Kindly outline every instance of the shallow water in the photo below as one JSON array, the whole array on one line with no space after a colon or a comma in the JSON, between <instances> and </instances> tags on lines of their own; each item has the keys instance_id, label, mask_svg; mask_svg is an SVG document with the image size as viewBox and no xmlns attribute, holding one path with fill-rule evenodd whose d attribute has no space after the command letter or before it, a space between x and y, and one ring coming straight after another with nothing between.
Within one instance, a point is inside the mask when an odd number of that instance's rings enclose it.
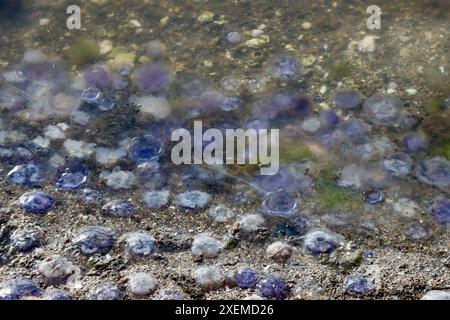
<instances>
[{"instance_id":1,"label":"shallow water","mask_svg":"<svg viewBox=\"0 0 450 320\"><path fill-rule=\"evenodd\" d=\"M377 1L381 12L379 28L371 29L365 1L130 1L86 0L80 4L80 14L69 9L71 1L0 1L0 298L47 297L54 290L62 290L75 299L242 299L246 297L276 299L418 299L431 290L449 290L450 160L449 1ZM178 164L172 155L176 142L170 139L176 129L184 128L193 135L192 148L207 148L208 142L196 138L193 121L202 121L203 131L216 127L226 141L227 129L279 129L279 172L274 175L261 175L266 164L260 154L255 164ZM17 279L32 279L31 290L19 292ZM234 155L225 151L220 161ZM241 275L244 266L254 269ZM7 295L8 287L18 292Z\"/></svg>"}]
</instances>

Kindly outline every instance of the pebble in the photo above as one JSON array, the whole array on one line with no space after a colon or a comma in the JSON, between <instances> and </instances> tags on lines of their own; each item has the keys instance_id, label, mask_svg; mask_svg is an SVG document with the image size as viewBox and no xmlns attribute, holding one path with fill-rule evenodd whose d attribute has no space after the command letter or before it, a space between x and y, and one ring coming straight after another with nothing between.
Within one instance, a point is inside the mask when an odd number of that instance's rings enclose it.
<instances>
[{"instance_id":1,"label":"pebble","mask_svg":"<svg viewBox=\"0 0 450 320\"><path fill-rule=\"evenodd\" d=\"M113 46L112 42L109 40L104 40L99 43L100 50L100 54L103 55L107 54L108 53L112 50Z\"/></svg>"},{"instance_id":2,"label":"pebble","mask_svg":"<svg viewBox=\"0 0 450 320\"><path fill-rule=\"evenodd\" d=\"M276 241L268 246L266 250L266 256L278 262L284 262L288 260L291 256L293 252L293 247L288 244L284 242L280 241Z\"/></svg>"},{"instance_id":3,"label":"pebble","mask_svg":"<svg viewBox=\"0 0 450 320\"><path fill-rule=\"evenodd\" d=\"M197 18L197 19L200 23L204 23L212 21L214 17L214 13L210 11L203 11Z\"/></svg>"}]
</instances>

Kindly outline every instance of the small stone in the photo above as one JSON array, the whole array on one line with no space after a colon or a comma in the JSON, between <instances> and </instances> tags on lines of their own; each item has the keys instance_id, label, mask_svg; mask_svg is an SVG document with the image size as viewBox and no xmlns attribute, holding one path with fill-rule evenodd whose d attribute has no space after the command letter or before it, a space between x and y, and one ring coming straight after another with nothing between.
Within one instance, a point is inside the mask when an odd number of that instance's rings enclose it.
<instances>
[{"instance_id":1,"label":"small stone","mask_svg":"<svg viewBox=\"0 0 450 320\"><path fill-rule=\"evenodd\" d=\"M136 209L132 201L128 200L125 200L119 199L117 200L113 200L105 204L102 208L103 211L108 215L116 217L129 217L135 214Z\"/></svg>"},{"instance_id":2,"label":"small stone","mask_svg":"<svg viewBox=\"0 0 450 320\"><path fill-rule=\"evenodd\" d=\"M31 191L33 192L28 192L22 195L19 199L20 204L25 211L38 214L42 214L48 211L53 207L54 203L54 197L47 193L38 191Z\"/></svg>"},{"instance_id":3,"label":"small stone","mask_svg":"<svg viewBox=\"0 0 450 320\"><path fill-rule=\"evenodd\" d=\"M311 28L312 24L310 22L306 21L307 22L302 23L302 28L307 30Z\"/></svg>"},{"instance_id":4,"label":"small stone","mask_svg":"<svg viewBox=\"0 0 450 320\"><path fill-rule=\"evenodd\" d=\"M195 259L209 258L213 258L218 256L223 249L223 244L219 241L205 234L200 234L195 237L191 248L191 252Z\"/></svg>"},{"instance_id":5,"label":"small stone","mask_svg":"<svg viewBox=\"0 0 450 320\"><path fill-rule=\"evenodd\" d=\"M89 226L80 228L75 236L72 241L81 250L82 254L87 255L92 255L96 253L104 254L110 251L115 242L115 232L111 229L101 226Z\"/></svg>"},{"instance_id":6,"label":"small stone","mask_svg":"<svg viewBox=\"0 0 450 320\"><path fill-rule=\"evenodd\" d=\"M156 278L150 273L144 272L138 272L132 273L129 277L127 287L127 291L131 294L138 297L142 297L147 296L151 294L156 290L158 286L158 282Z\"/></svg>"},{"instance_id":7,"label":"small stone","mask_svg":"<svg viewBox=\"0 0 450 320\"><path fill-rule=\"evenodd\" d=\"M270 300L283 300L288 297L290 293L290 289L288 285L284 279L276 275L270 275L261 281L259 285L259 289L261 296L266 298Z\"/></svg>"},{"instance_id":8,"label":"small stone","mask_svg":"<svg viewBox=\"0 0 450 320\"><path fill-rule=\"evenodd\" d=\"M130 24L135 27L138 28L142 27L141 23L136 19L132 19L131 21L130 19Z\"/></svg>"},{"instance_id":9,"label":"small stone","mask_svg":"<svg viewBox=\"0 0 450 320\"><path fill-rule=\"evenodd\" d=\"M417 90L413 88L409 88L405 90L406 92L409 96L413 96L417 94Z\"/></svg>"},{"instance_id":10,"label":"small stone","mask_svg":"<svg viewBox=\"0 0 450 320\"><path fill-rule=\"evenodd\" d=\"M291 257L293 250L292 246L288 245L288 244L281 241L276 241L268 246L266 252L266 256L276 261L280 262L284 262L288 260Z\"/></svg>"},{"instance_id":11,"label":"small stone","mask_svg":"<svg viewBox=\"0 0 450 320\"><path fill-rule=\"evenodd\" d=\"M112 50L113 46L112 42L109 40L104 40L99 43L100 50L100 54L103 55L104 55L108 53Z\"/></svg>"},{"instance_id":12,"label":"small stone","mask_svg":"<svg viewBox=\"0 0 450 320\"><path fill-rule=\"evenodd\" d=\"M217 289L222 286L223 281L224 277L221 271L218 267L214 266L202 266L195 270L193 276L196 281L203 290L207 291Z\"/></svg>"},{"instance_id":13,"label":"small stone","mask_svg":"<svg viewBox=\"0 0 450 320\"><path fill-rule=\"evenodd\" d=\"M39 25L42 26L46 26L50 23L50 19L46 18L41 18L39 21Z\"/></svg>"},{"instance_id":14,"label":"small stone","mask_svg":"<svg viewBox=\"0 0 450 320\"><path fill-rule=\"evenodd\" d=\"M201 23L204 23L212 21L214 17L214 13L210 11L204 11L198 16L197 20Z\"/></svg>"},{"instance_id":15,"label":"small stone","mask_svg":"<svg viewBox=\"0 0 450 320\"><path fill-rule=\"evenodd\" d=\"M95 286L89 290L85 297L86 300L123 300L124 296L124 294L122 290L118 287L118 285L112 282L105 282L107 283L100 284Z\"/></svg>"}]
</instances>

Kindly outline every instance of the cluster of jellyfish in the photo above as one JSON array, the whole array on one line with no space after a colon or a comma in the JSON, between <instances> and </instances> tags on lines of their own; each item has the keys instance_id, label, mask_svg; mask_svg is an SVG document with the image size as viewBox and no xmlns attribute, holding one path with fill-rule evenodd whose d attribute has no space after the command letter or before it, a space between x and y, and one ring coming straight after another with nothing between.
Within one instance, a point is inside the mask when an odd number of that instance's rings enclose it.
<instances>
[{"instance_id":1,"label":"cluster of jellyfish","mask_svg":"<svg viewBox=\"0 0 450 320\"><path fill-rule=\"evenodd\" d=\"M56 196L42 190L50 185L60 192L69 192L87 203L101 206L103 214L112 218L126 218L141 213L141 208L130 199L122 196L122 190L141 190L143 204L149 210L162 210L172 203L183 212L194 213L210 209L209 217L219 223L235 219L241 235L248 236L275 221L286 221L302 238L301 250L314 256L330 255L345 243L344 237L321 226L313 217L303 214L304 201L317 201L315 185L317 178L313 159L285 163L274 176L235 176L225 167L187 165L175 168L170 162L170 134L178 127L189 128L195 119L204 119L206 123L222 130L239 128L252 129L281 128L284 143L301 142L316 157L331 160L340 167L334 186L360 194L367 206L382 206L389 196L389 187L397 182L417 180L422 186L439 190L440 194L432 200L427 212L438 225L448 226L450 222L450 162L445 158L427 156L429 142L426 136L417 130L418 120L409 114L400 98L390 95L374 95L367 98L354 89L344 89L337 92L334 98L335 109L316 111L311 96L286 86L273 93L241 98L242 81L232 76L221 78L220 89L214 88L201 78L191 75L174 75L161 53L148 50L153 62L133 68L126 66L113 69L105 64L92 65L76 75L64 69L63 64L36 50L28 50L19 64L1 73L0 106L7 120L0 121L0 158L7 182L25 190L17 201L25 213L43 215L58 208ZM74 232L71 245L83 255L105 255L120 242L128 256L141 259L152 257L157 250L157 242L150 233L139 230L121 235L105 226L87 225ZM214 290L225 284L246 290L258 288L260 297L271 299L286 299L290 293L290 285L278 274L263 276L250 267L238 269L232 276L224 276L218 267L205 267L198 268L193 276L204 290ZM137 106L140 114L134 125L118 132L109 132L109 143L86 141L80 133L93 122L114 112ZM291 55L282 55L269 60L261 74L274 83L294 84L301 80L303 69L299 60ZM63 283L73 276L79 277L79 268L66 259L58 256L42 263L39 271L48 283ZM19 278L0 285L0 299L15 299L25 296L43 296L40 286L29 279ZM18 252L28 252L45 244L43 231L39 228L16 229L11 238L11 247ZM193 257L215 259L224 248L224 243L206 235L197 235L192 244ZM86 293L86 299L121 299L126 295L116 283L103 283ZM244 185L261 199L252 212L235 218L231 205L247 202L248 193L234 192L233 185ZM346 279L345 285L347 292L358 295L365 294L374 288L370 280L359 274ZM139 274L130 280L128 292L153 292L157 282L152 275ZM273 243L267 249L268 255L278 261L285 261L292 253L292 246L282 243ZM217 189L232 194L232 202L212 207ZM60 291L52 293L55 299L70 299L70 294ZM422 227L414 226L412 233L419 238L427 233ZM391 132L402 137L396 143L381 132ZM171 292L172 296L180 298L181 293ZM172 99L177 100L177 109L172 106ZM147 284L146 291L138 283Z\"/></svg>"}]
</instances>

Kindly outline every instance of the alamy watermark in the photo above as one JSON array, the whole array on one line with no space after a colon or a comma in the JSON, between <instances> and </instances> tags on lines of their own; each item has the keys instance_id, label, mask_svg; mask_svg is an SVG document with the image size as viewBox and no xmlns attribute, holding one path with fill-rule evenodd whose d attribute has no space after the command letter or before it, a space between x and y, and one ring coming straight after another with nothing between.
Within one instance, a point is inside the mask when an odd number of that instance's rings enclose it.
<instances>
[{"instance_id":1,"label":"alamy watermark","mask_svg":"<svg viewBox=\"0 0 450 320\"><path fill-rule=\"evenodd\" d=\"M171 141L178 142L172 149L171 154L171 159L174 164L205 164L209 165L236 164L258 164L260 167L260 175L273 175L277 173L279 168L279 130L277 129L233 129L226 129L224 133L220 130L215 128L210 128L203 132L202 121L194 121L194 126L193 137L190 131L184 128L180 128L173 131L171 137Z\"/></svg>"}]
</instances>

